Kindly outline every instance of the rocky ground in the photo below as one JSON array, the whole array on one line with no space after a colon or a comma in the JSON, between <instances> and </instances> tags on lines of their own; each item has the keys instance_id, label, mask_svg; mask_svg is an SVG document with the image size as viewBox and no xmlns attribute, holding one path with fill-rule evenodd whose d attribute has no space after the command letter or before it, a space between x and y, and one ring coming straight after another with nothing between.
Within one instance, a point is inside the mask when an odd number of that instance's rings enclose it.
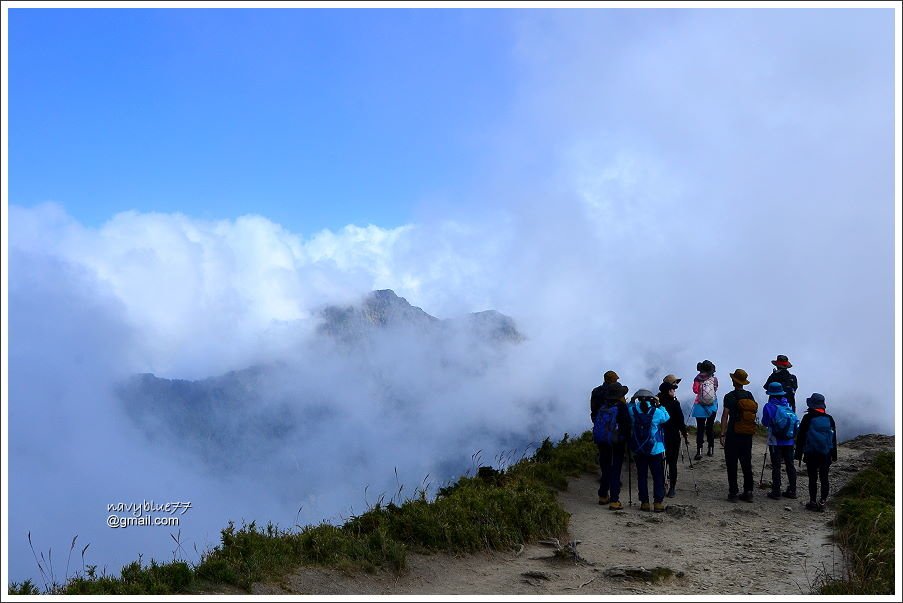
<instances>
[{"instance_id":1,"label":"rocky ground","mask_svg":"<svg viewBox=\"0 0 903 603\"><path fill-rule=\"evenodd\" d=\"M799 499L770 500L765 489L756 489L754 503L728 502L725 464L722 450L716 445L716 455L694 463L694 469L681 464L676 497L668 500L666 513L641 512L634 492L634 506L627 506L625 469L624 511L611 511L597 504L597 480L590 475L570 481L569 489L559 495L562 505L571 515L568 540L579 544L558 543L532 544L515 551L462 556L436 555L408 555L408 569L400 575L384 572L370 574L303 568L275 583L256 584L254 594L660 594L808 594L823 573L836 575L842 570L840 550L832 544L830 522L834 513L829 503L827 513L813 513L803 508L808 499L805 465L800 471ZM838 462L831 469L832 491L837 489L879 450L893 448L893 437L872 435L860 437L840 445ZM756 438L753 449L754 478L757 484L766 447L764 438ZM765 467L765 481L770 483L770 464Z\"/></svg>"}]
</instances>

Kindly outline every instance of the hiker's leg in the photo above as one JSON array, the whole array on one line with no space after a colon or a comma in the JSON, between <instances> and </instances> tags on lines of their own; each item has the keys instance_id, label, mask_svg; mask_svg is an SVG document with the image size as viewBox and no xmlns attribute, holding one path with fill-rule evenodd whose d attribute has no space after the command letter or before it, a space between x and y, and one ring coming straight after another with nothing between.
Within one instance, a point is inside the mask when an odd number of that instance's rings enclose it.
<instances>
[{"instance_id":1,"label":"hiker's leg","mask_svg":"<svg viewBox=\"0 0 903 603\"><path fill-rule=\"evenodd\" d=\"M782 459L779 448L778 446L769 446L770 459L772 468L772 482L771 493L780 494L781 488L781 477Z\"/></svg>"},{"instance_id":2,"label":"hiker's leg","mask_svg":"<svg viewBox=\"0 0 903 603\"><path fill-rule=\"evenodd\" d=\"M641 503L648 503L649 501L648 486L647 481L650 462L650 457L643 454L637 453L633 456L637 470L637 476L638 496Z\"/></svg>"},{"instance_id":3,"label":"hiker's leg","mask_svg":"<svg viewBox=\"0 0 903 603\"><path fill-rule=\"evenodd\" d=\"M753 491L752 447L752 435L743 435L737 436L735 433L735 441L736 451L743 474L743 480L744 484L743 491L748 494Z\"/></svg>"},{"instance_id":4,"label":"hiker's leg","mask_svg":"<svg viewBox=\"0 0 903 603\"><path fill-rule=\"evenodd\" d=\"M680 442L679 438L675 438L670 442L668 442L666 450L666 457L668 468L668 476L669 486L671 489L675 488L677 479L677 466L680 449Z\"/></svg>"},{"instance_id":5,"label":"hiker's leg","mask_svg":"<svg viewBox=\"0 0 903 603\"><path fill-rule=\"evenodd\" d=\"M700 418L696 418L697 425L696 440L697 448L699 451L702 447L704 442L706 418Z\"/></svg>"},{"instance_id":6,"label":"hiker's leg","mask_svg":"<svg viewBox=\"0 0 903 603\"><path fill-rule=\"evenodd\" d=\"M598 492L598 497L603 497L608 496L609 492L610 477L612 466L612 451L610 446L603 444L599 444L598 449L599 453L600 477Z\"/></svg>"},{"instance_id":7,"label":"hiker's leg","mask_svg":"<svg viewBox=\"0 0 903 603\"><path fill-rule=\"evenodd\" d=\"M653 502L660 503L663 501L665 492L664 489L664 461L663 454L658 454L650 457L650 471L652 475L653 483Z\"/></svg>"},{"instance_id":8,"label":"hiker's leg","mask_svg":"<svg viewBox=\"0 0 903 603\"><path fill-rule=\"evenodd\" d=\"M788 491L796 493L797 480L796 467L795 469L793 454L794 450L794 446L790 445L791 446L782 446L782 453L788 476Z\"/></svg>"},{"instance_id":9,"label":"hiker's leg","mask_svg":"<svg viewBox=\"0 0 903 603\"><path fill-rule=\"evenodd\" d=\"M730 495L738 494L737 475L737 461L736 446L732 434L728 434L725 443L724 451L729 490Z\"/></svg>"},{"instance_id":10,"label":"hiker's leg","mask_svg":"<svg viewBox=\"0 0 903 603\"><path fill-rule=\"evenodd\" d=\"M817 502L819 469L819 465L810 458L807 458L806 464L808 476L808 482L809 498L810 502Z\"/></svg>"},{"instance_id":11,"label":"hiker's leg","mask_svg":"<svg viewBox=\"0 0 903 603\"><path fill-rule=\"evenodd\" d=\"M717 413L713 412L711 413L706 420L706 435L709 448L714 448L714 438L715 440L714 431L715 417Z\"/></svg>"},{"instance_id":12,"label":"hiker's leg","mask_svg":"<svg viewBox=\"0 0 903 603\"><path fill-rule=\"evenodd\" d=\"M619 497L621 488L621 474L624 460L625 450L625 443L620 443L612 446L611 451L612 456L609 487L610 495L610 500L613 502L619 501Z\"/></svg>"}]
</instances>

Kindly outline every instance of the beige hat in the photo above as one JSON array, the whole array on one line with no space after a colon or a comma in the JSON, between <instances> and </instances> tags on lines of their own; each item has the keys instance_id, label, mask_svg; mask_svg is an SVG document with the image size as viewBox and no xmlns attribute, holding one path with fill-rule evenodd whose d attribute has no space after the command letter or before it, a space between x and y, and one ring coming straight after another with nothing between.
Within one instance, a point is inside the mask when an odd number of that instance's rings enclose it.
<instances>
[{"instance_id":1,"label":"beige hat","mask_svg":"<svg viewBox=\"0 0 903 603\"><path fill-rule=\"evenodd\" d=\"M663 383L669 383L667 384L678 385L681 380L681 379L672 374L668 374L670 375L665 376L663 380Z\"/></svg>"}]
</instances>

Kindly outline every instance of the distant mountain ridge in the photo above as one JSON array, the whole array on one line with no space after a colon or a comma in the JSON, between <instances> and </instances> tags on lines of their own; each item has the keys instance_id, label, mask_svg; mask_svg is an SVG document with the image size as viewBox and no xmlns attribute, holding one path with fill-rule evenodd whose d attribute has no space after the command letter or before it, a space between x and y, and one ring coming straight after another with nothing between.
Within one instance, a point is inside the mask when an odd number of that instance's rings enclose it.
<instances>
[{"instance_id":1,"label":"distant mountain ridge","mask_svg":"<svg viewBox=\"0 0 903 603\"><path fill-rule=\"evenodd\" d=\"M312 345L315 352L303 357L308 377L302 377L290 362L271 362L197 380L167 379L148 373L135 375L118 386L117 394L126 412L152 441L167 440L193 452L206 466L233 467L250 464L277 451L284 442L302 440L331 421L339 421L329 388L319 387L318 383L331 381L319 374L318 362L341 362L342 372L332 377L374 384L373 391L382 392L361 402L379 405L388 412L431 404L414 385L391 370L413 358L434 375L453 375L456 381L476 377L503 359L508 347L525 339L510 317L492 310L473 313L454 319L438 319L386 289L369 293L359 305L323 307L319 314L319 322ZM368 344L376 341L381 343L375 348Z\"/></svg>"},{"instance_id":2,"label":"distant mountain ridge","mask_svg":"<svg viewBox=\"0 0 903 603\"><path fill-rule=\"evenodd\" d=\"M318 328L319 332L330 336L353 340L375 329L386 328L412 328L440 332L444 329L462 328L474 335L491 341L520 342L525 338L518 330L513 319L495 310L490 310L472 313L460 318L442 320L427 313L419 307L411 305L405 298L399 296L391 289L373 291L365 297L359 307L330 305L322 309L320 313L322 321Z\"/></svg>"}]
</instances>

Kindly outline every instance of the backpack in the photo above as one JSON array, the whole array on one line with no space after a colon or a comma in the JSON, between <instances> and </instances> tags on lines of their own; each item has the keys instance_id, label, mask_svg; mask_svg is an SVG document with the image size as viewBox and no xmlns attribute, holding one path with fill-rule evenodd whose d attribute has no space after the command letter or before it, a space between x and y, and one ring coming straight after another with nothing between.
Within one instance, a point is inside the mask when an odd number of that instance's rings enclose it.
<instances>
[{"instance_id":1,"label":"backpack","mask_svg":"<svg viewBox=\"0 0 903 603\"><path fill-rule=\"evenodd\" d=\"M643 412L634 407L632 411L634 420L631 432L631 447L635 452L647 455L651 455L656 440L653 436L652 431L652 418L656 408L650 405L647 412Z\"/></svg>"},{"instance_id":2,"label":"backpack","mask_svg":"<svg viewBox=\"0 0 903 603\"><path fill-rule=\"evenodd\" d=\"M808 454L816 454L826 456L830 455L833 448L834 432L831 425L831 421L829 417L825 415L819 415L811 418L805 440L803 453Z\"/></svg>"},{"instance_id":3,"label":"backpack","mask_svg":"<svg viewBox=\"0 0 903 603\"><path fill-rule=\"evenodd\" d=\"M602 444L611 445L619 441L620 437L619 427L617 421L618 408L616 404L602 407L597 411L594 421L593 430L593 439L596 444Z\"/></svg>"},{"instance_id":4,"label":"backpack","mask_svg":"<svg viewBox=\"0 0 903 603\"><path fill-rule=\"evenodd\" d=\"M714 383L714 377L709 378L700 382L700 390L698 396L698 402L703 405L708 406L712 405L716 399L716 393Z\"/></svg>"},{"instance_id":5,"label":"backpack","mask_svg":"<svg viewBox=\"0 0 903 603\"><path fill-rule=\"evenodd\" d=\"M737 400L735 407L736 416L733 427L736 434L753 435L756 429L756 417L758 405L751 395L750 396Z\"/></svg>"},{"instance_id":6,"label":"backpack","mask_svg":"<svg viewBox=\"0 0 903 603\"><path fill-rule=\"evenodd\" d=\"M798 419L792 409L787 405L775 405L775 412L771 424L772 434L776 440L789 440L794 439L798 423Z\"/></svg>"}]
</instances>

